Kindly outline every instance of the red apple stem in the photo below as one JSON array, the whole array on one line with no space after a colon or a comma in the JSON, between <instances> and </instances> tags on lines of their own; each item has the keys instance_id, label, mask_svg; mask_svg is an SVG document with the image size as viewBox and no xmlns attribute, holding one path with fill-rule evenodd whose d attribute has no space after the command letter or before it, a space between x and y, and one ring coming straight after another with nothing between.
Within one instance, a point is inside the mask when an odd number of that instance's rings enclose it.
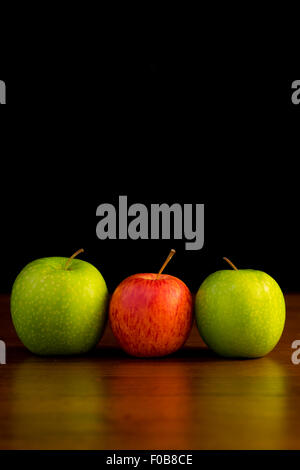
<instances>
[{"instance_id":1,"label":"red apple stem","mask_svg":"<svg viewBox=\"0 0 300 470\"><path fill-rule=\"evenodd\" d=\"M228 258L224 257L223 258L234 270L238 271L238 269L236 267Z\"/></svg>"},{"instance_id":2,"label":"red apple stem","mask_svg":"<svg viewBox=\"0 0 300 470\"><path fill-rule=\"evenodd\" d=\"M169 254L161 268L157 275L156 279L158 279L160 274L162 273L166 266L169 262L173 256L173 255L177 252L173 249L172 248Z\"/></svg>"},{"instance_id":3,"label":"red apple stem","mask_svg":"<svg viewBox=\"0 0 300 470\"><path fill-rule=\"evenodd\" d=\"M84 252L84 249L80 249L76 251L67 261L64 269L67 270L70 264L75 257L82 252Z\"/></svg>"}]
</instances>

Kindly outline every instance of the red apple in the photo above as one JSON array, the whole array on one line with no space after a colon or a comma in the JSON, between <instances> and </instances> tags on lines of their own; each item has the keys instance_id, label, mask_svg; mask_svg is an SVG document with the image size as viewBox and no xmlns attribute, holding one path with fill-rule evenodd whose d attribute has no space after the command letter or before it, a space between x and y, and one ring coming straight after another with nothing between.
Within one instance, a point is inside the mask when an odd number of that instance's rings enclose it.
<instances>
[{"instance_id":1,"label":"red apple","mask_svg":"<svg viewBox=\"0 0 300 470\"><path fill-rule=\"evenodd\" d=\"M191 329L193 317L193 303L191 293L186 285L179 279L173 276L164 274L143 273L130 276L121 282L114 292L110 301L109 316L112 330L120 345L128 354L139 357L148 357L163 356L175 352L185 343Z\"/></svg>"}]
</instances>

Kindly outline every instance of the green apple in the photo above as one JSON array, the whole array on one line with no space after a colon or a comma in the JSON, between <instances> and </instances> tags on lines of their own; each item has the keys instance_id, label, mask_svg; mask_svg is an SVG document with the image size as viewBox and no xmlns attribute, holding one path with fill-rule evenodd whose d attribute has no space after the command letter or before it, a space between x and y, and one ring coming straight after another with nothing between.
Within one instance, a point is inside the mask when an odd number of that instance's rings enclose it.
<instances>
[{"instance_id":1,"label":"green apple","mask_svg":"<svg viewBox=\"0 0 300 470\"><path fill-rule=\"evenodd\" d=\"M238 357L253 358L265 356L276 346L282 334L285 322L285 300L279 285L271 276L261 271L249 269L237 270L231 262L226 259L235 270L222 270L214 273L207 277L201 285L195 298L195 310L196 322L201 336L207 345L219 355L227 357Z\"/></svg>"},{"instance_id":2,"label":"green apple","mask_svg":"<svg viewBox=\"0 0 300 470\"><path fill-rule=\"evenodd\" d=\"M11 299L11 311L13 323L20 340L31 352L41 355L64 355L85 353L94 347L99 341L102 335L106 321L108 306L108 292L105 281L99 271L90 263L77 259L72 259L83 250L79 250L71 258L57 257L42 258L29 263L19 274L13 285Z\"/></svg>"}]
</instances>

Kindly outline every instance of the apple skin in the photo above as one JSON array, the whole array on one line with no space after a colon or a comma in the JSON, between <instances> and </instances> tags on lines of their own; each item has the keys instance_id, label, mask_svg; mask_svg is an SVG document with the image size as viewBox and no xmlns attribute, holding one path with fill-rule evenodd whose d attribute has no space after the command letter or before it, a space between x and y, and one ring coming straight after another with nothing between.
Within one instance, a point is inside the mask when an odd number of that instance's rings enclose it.
<instances>
[{"instance_id":1,"label":"apple skin","mask_svg":"<svg viewBox=\"0 0 300 470\"><path fill-rule=\"evenodd\" d=\"M222 270L208 276L201 285L195 298L195 311L196 321L201 337L210 348L221 356L228 357L255 358L265 356L276 346L283 332L286 312L284 296L277 282L269 275L261 271L247 269L245 270Z\"/></svg>"},{"instance_id":2,"label":"apple skin","mask_svg":"<svg viewBox=\"0 0 300 470\"><path fill-rule=\"evenodd\" d=\"M99 271L90 263L74 258L68 269L64 269L68 258L60 257L49 257L36 260L30 263L20 272L13 285L11 299L11 308L12 320L18 336L24 345L32 352L39 355L68 355L85 353L94 347L100 340L106 323L108 308L108 292L105 281Z\"/></svg>"},{"instance_id":3,"label":"apple skin","mask_svg":"<svg viewBox=\"0 0 300 470\"><path fill-rule=\"evenodd\" d=\"M112 295L109 308L109 317L112 330L120 345L128 354L138 357L156 357L168 355L178 350L185 342L190 332L193 319L193 303L192 296L187 286L179 279L173 276L162 274L156 280L157 274L150 273L134 274L122 281Z\"/></svg>"}]
</instances>

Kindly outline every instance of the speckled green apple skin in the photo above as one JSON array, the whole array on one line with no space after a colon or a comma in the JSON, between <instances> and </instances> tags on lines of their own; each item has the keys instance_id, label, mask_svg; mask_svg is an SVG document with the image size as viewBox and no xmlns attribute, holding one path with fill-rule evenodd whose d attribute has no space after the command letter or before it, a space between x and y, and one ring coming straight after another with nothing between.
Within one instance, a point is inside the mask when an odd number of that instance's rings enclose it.
<instances>
[{"instance_id":1,"label":"speckled green apple skin","mask_svg":"<svg viewBox=\"0 0 300 470\"><path fill-rule=\"evenodd\" d=\"M222 270L212 274L205 279L198 291L195 301L195 312L196 322L201 336L207 345L219 355L227 357L255 358L265 356L276 346L282 334L284 328L286 311L284 297L280 288L276 281L266 273L255 270Z\"/></svg>"},{"instance_id":2,"label":"speckled green apple skin","mask_svg":"<svg viewBox=\"0 0 300 470\"><path fill-rule=\"evenodd\" d=\"M108 307L108 292L105 281L99 271L89 263L78 259L74 259L67 270L64 269L68 258L58 257L38 259L30 263L20 272L13 285L11 299L11 311L13 323L19 338L26 347L32 352L39 355L69 355L86 353L99 342L106 323Z\"/></svg>"}]
</instances>

